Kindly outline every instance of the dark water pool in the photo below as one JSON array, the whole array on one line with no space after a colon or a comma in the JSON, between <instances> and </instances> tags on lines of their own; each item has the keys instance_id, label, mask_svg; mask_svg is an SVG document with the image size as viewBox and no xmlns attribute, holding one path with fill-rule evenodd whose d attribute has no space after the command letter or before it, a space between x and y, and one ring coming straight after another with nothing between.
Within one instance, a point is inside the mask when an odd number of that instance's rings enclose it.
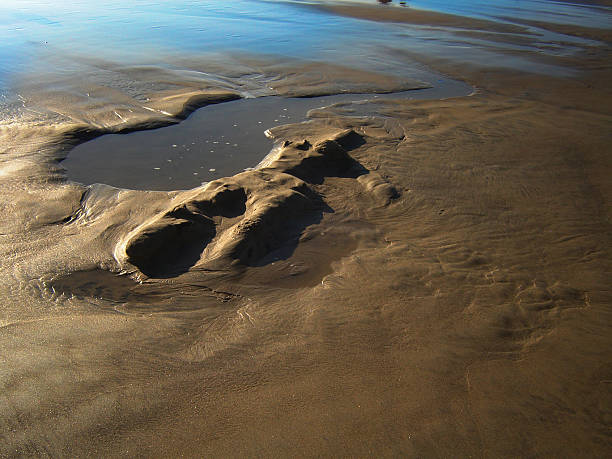
<instances>
[{"instance_id":1,"label":"dark water pool","mask_svg":"<svg viewBox=\"0 0 612 459\"><path fill-rule=\"evenodd\" d=\"M470 86L440 77L435 88L411 91L390 95L359 95L349 94L311 98L297 98L263 97L255 99L244 99L207 106L196 111L186 120L179 124L153 130L105 135L84 143L74 148L62 163L69 179L85 184L102 183L123 188L161 190L189 189L216 178L235 174L258 164L272 148L272 141L265 136L265 130L276 125L298 122L304 120L308 110L336 103L373 98L383 99L396 97L419 99L467 95L473 90Z\"/></svg>"}]
</instances>

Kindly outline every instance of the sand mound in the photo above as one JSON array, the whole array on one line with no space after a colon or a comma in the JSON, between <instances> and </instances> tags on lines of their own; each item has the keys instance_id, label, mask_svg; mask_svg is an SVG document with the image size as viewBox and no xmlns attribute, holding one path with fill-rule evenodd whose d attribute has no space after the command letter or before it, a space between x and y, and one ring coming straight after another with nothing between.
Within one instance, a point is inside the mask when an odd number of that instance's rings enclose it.
<instances>
[{"instance_id":1,"label":"sand mound","mask_svg":"<svg viewBox=\"0 0 612 459\"><path fill-rule=\"evenodd\" d=\"M286 140L265 159L257 169L211 182L201 188L181 193L171 203L168 209L150 218L120 241L118 253L122 264L133 266L148 277L172 277L187 271L193 266L224 260L231 264L236 262L248 265L257 265L271 252L280 248L297 245L299 237L306 227L321 220L322 213L332 211L311 184L321 184L327 176L359 178L366 190L379 195L387 201L397 195L396 191L379 176L365 179L369 171L347 153L365 144L365 138L352 130L330 132L324 140L311 141L307 139L297 142Z\"/></svg>"}]
</instances>

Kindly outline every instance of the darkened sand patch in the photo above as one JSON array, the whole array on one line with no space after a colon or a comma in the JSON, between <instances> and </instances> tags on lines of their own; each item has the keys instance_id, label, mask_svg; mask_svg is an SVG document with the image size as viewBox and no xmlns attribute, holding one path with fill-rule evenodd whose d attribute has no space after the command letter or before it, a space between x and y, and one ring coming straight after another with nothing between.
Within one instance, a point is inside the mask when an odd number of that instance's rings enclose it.
<instances>
[{"instance_id":1,"label":"darkened sand patch","mask_svg":"<svg viewBox=\"0 0 612 459\"><path fill-rule=\"evenodd\" d=\"M494 32L511 33L519 34L527 31L527 29L517 25L501 23L483 19L472 18L444 13L408 8L382 8L378 6L374 6L357 4L350 5L336 4L327 4L325 5L318 5L317 7L342 15L367 20L391 22L403 22L417 25L446 27L482 30Z\"/></svg>"}]
</instances>

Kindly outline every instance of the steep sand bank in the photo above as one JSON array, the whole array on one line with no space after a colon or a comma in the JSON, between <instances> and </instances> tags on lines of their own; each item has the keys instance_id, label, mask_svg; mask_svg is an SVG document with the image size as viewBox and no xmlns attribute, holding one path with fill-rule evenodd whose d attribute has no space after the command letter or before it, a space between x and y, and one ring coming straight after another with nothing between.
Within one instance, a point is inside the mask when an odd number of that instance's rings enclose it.
<instances>
[{"instance_id":1,"label":"steep sand bank","mask_svg":"<svg viewBox=\"0 0 612 459\"><path fill-rule=\"evenodd\" d=\"M64 101L54 106L66 122L2 127L4 153L0 178L6 197L0 229L2 289L8 300L2 315L1 455L55 456L338 456L606 456L610 451L611 313L611 114L609 49L592 47L581 56L556 60L583 73L571 79L476 67L414 55L430 65L480 87L476 96L438 101L399 100L337 105L310 113L311 122L274 127L269 132L281 144L258 169L183 192L145 192L67 183L54 162L71 143L98 132L165 124L201 103L235 97L241 90L270 91L245 77L223 88L185 81L183 87L154 92L139 113L133 100L111 111ZM277 74L279 92L321 92L335 82L331 71L282 71ZM409 85L409 81L381 81L355 72L351 84L382 91Z\"/></svg>"}]
</instances>

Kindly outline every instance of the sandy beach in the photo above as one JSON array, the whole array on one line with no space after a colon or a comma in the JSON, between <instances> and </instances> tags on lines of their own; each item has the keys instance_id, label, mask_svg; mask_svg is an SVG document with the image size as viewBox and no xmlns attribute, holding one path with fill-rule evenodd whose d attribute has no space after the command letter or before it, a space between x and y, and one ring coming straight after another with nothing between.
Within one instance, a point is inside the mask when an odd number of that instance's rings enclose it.
<instances>
[{"instance_id":1,"label":"sandy beach","mask_svg":"<svg viewBox=\"0 0 612 459\"><path fill-rule=\"evenodd\" d=\"M612 69L610 28L515 18L511 21L381 5L298 5L337 20L359 20L358 27L390 27L406 34L440 33L455 49L429 53L426 48L370 45L381 57L358 69L349 55L343 63L240 53L176 56L170 66L118 65L89 56L87 63L99 73L28 77L18 89L27 110L5 111L0 124L0 300L0 457L606 457L612 453ZM62 163L73 147L98 136L178 124L200 107L253 97L313 97L347 93L360 95L357 101L346 100L310 110L307 121L264 126L275 146L255 168L189 189L158 191L70 181ZM472 95L421 100L383 95L443 86L442 76L472 85ZM584 2L595 14L611 20L610 2Z\"/></svg>"}]
</instances>

